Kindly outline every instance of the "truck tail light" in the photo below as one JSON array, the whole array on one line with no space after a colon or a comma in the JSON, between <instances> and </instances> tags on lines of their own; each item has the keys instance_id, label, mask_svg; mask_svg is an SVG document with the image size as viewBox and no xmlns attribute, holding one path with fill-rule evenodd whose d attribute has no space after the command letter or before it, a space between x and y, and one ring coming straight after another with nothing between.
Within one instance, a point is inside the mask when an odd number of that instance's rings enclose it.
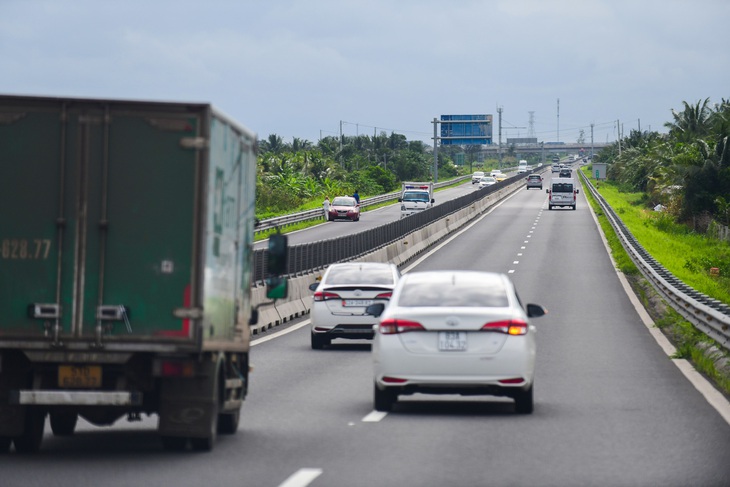
<instances>
[{"instance_id":1,"label":"truck tail light","mask_svg":"<svg viewBox=\"0 0 730 487\"><path fill-rule=\"evenodd\" d=\"M163 360L159 363L159 367L157 375L164 377L193 377L195 374L195 364L191 362L176 360Z\"/></svg>"},{"instance_id":2,"label":"truck tail light","mask_svg":"<svg viewBox=\"0 0 730 487\"><path fill-rule=\"evenodd\" d=\"M319 291L314 293L314 301L323 301L336 299L338 300L342 298L338 295L338 294L330 292L324 291Z\"/></svg>"},{"instance_id":3,"label":"truck tail light","mask_svg":"<svg viewBox=\"0 0 730 487\"><path fill-rule=\"evenodd\" d=\"M389 318L380 322L379 329L380 333L385 335L396 334L418 331L425 331L425 328L419 323L414 321Z\"/></svg>"},{"instance_id":4,"label":"truck tail light","mask_svg":"<svg viewBox=\"0 0 730 487\"><path fill-rule=\"evenodd\" d=\"M527 323L521 320L516 320L506 320L487 323L482 327L480 331L494 332L507 334L510 335L523 335L527 334L528 326L527 328Z\"/></svg>"}]
</instances>

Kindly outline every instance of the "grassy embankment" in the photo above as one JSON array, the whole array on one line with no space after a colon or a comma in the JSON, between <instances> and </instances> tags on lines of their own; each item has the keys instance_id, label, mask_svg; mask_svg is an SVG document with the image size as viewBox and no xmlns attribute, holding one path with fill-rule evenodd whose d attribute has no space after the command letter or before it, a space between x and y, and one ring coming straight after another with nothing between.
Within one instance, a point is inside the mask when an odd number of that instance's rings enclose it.
<instances>
[{"instance_id":1,"label":"grassy embankment","mask_svg":"<svg viewBox=\"0 0 730 487\"><path fill-rule=\"evenodd\" d=\"M645 249L660 263L679 279L700 292L726 303L730 302L730 245L687 230L685 226L674 224L667 216L644 207L645 196L641 193L624 192L611 183L601 181L598 190ZM699 370L716 383L725 394L730 395L730 368L728 360L729 354L718 347L708 338L670 308L662 307L659 311L651 304L657 301L655 293L641 276L638 270L625 252L607 219L587 190L585 194L597 215L618 267L629 279L640 298L653 316L656 326L663 330L677 348L677 357L691 360ZM722 271L719 277L710 275L710 267L718 267ZM584 173L592 179L592 185L597 186L588 167L583 167Z\"/></svg>"}]
</instances>

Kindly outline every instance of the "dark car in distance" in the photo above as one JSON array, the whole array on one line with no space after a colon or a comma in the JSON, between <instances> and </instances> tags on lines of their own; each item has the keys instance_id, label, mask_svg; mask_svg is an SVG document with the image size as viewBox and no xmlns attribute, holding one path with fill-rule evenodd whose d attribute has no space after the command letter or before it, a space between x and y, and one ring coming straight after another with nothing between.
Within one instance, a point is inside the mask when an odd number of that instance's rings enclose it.
<instances>
[{"instance_id":1,"label":"dark car in distance","mask_svg":"<svg viewBox=\"0 0 730 487\"><path fill-rule=\"evenodd\" d=\"M561 169L558 177L563 178L570 178L572 177L572 173L571 169L566 169L568 168L564 169Z\"/></svg>"}]
</instances>

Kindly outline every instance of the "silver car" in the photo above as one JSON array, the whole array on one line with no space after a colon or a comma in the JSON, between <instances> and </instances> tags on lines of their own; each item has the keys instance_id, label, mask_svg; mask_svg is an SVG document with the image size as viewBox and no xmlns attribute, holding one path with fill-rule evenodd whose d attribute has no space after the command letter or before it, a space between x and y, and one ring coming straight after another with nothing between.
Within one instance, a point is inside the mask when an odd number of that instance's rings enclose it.
<instances>
[{"instance_id":1,"label":"silver car","mask_svg":"<svg viewBox=\"0 0 730 487\"><path fill-rule=\"evenodd\" d=\"M352 262L329 265L320 282L310 284L310 290L314 291L311 313L311 349L321 349L335 338L354 339L371 339L374 334L373 326L378 320L365 312L367 306L376 303L387 303L400 277L400 272L394 264L373 262Z\"/></svg>"}]
</instances>

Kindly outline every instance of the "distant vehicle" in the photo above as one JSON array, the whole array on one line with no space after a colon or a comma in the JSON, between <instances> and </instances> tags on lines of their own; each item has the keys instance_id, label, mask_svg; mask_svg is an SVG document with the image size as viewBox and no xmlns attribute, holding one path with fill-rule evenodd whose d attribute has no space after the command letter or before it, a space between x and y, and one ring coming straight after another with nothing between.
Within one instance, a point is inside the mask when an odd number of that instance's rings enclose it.
<instances>
[{"instance_id":1,"label":"distant vehicle","mask_svg":"<svg viewBox=\"0 0 730 487\"><path fill-rule=\"evenodd\" d=\"M355 339L372 338L374 334L373 327L378 321L373 316L365 313L366 307L374 303L387 303L400 276L400 272L395 264L372 262L350 262L332 264L327 269L320 281L309 286L310 290L315 291L311 311L311 349L320 349L336 338Z\"/></svg>"},{"instance_id":2,"label":"distant vehicle","mask_svg":"<svg viewBox=\"0 0 730 487\"><path fill-rule=\"evenodd\" d=\"M512 281L504 274L460 270L446 271L411 272L401 278L388 305L379 303L369 306L366 311L379 319L372 347L374 370L374 408L379 411L390 411L400 395L408 395L416 393L506 396L515 400L515 412L528 415L534 411L533 388L536 348L535 329L528 319L544 315L547 311L538 304L528 304L523 308Z\"/></svg>"},{"instance_id":3,"label":"distant vehicle","mask_svg":"<svg viewBox=\"0 0 730 487\"><path fill-rule=\"evenodd\" d=\"M572 172L570 169L566 168L562 169L560 169L558 178L571 178L572 176Z\"/></svg>"},{"instance_id":4,"label":"distant vehicle","mask_svg":"<svg viewBox=\"0 0 730 487\"><path fill-rule=\"evenodd\" d=\"M480 190L481 189L487 186L489 186L497 183L497 182L496 178L489 176L485 176L480 179L478 186Z\"/></svg>"},{"instance_id":5,"label":"distant vehicle","mask_svg":"<svg viewBox=\"0 0 730 487\"><path fill-rule=\"evenodd\" d=\"M574 155L570 155L568 158L569 163L570 162L574 162L575 161L575 157Z\"/></svg>"},{"instance_id":6,"label":"distant vehicle","mask_svg":"<svg viewBox=\"0 0 730 487\"><path fill-rule=\"evenodd\" d=\"M502 174L501 170L499 169L494 169L490 172L490 176L495 177Z\"/></svg>"},{"instance_id":7,"label":"distant vehicle","mask_svg":"<svg viewBox=\"0 0 730 487\"><path fill-rule=\"evenodd\" d=\"M560 159L558 156L555 156L552 158L552 162L555 163L559 163Z\"/></svg>"},{"instance_id":8,"label":"distant vehicle","mask_svg":"<svg viewBox=\"0 0 730 487\"><path fill-rule=\"evenodd\" d=\"M536 174L532 174L527 176L526 189L535 188L543 189L543 179L540 175Z\"/></svg>"},{"instance_id":9,"label":"distant vehicle","mask_svg":"<svg viewBox=\"0 0 730 487\"><path fill-rule=\"evenodd\" d=\"M412 214L426 210L432 207L435 202L433 195L433 182L403 182L401 196L397 199L401 204L401 212L400 217L403 218Z\"/></svg>"},{"instance_id":10,"label":"distant vehicle","mask_svg":"<svg viewBox=\"0 0 730 487\"><path fill-rule=\"evenodd\" d=\"M518 168L517 172L518 174L527 172L527 161L525 160L520 160L518 164Z\"/></svg>"},{"instance_id":11,"label":"distant vehicle","mask_svg":"<svg viewBox=\"0 0 730 487\"><path fill-rule=\"evenodd\" d=\"M482 171L477 171L473 173L472 178L472 184L474 184L478 183L481 178L485 176L485 173Z\"/></svg>"},{"instance_id":12,"label":"distant vehicle","mask_svg":"<svg viewBox=\"0 0 730 487\"><path fill-rule=\"evenodd\" d=\"M558 172L559 173L561 169L560 164L553 164L551 168L551 172L554 173Z\"/></svg>"},{"instance_id":13,"label":"distant vehicle","mask_svg":"<svg viewBox=\"0 0 730 487\"><path fill-rule=\"evenodd\" d=\"M555 207L569 206L574 210L576 209L577 195L579 191L576 187L573 179L561 178L558 178L551 180L550 187L545 191L549 194L548 207L550 211Z\"/></svg>"},{"instance_id":14,"label":"distant vehicle","mask_svg":"<svg viewBox=\"0 0 730 487\"><path fill-rule=\"evenodd\" d=\"M342 196L333 198L328 215L328 221L333 221L339 219L346 219L357 222L360 218L360 206L354 197L346 196Z\"/></svg>"}]
</instances>

